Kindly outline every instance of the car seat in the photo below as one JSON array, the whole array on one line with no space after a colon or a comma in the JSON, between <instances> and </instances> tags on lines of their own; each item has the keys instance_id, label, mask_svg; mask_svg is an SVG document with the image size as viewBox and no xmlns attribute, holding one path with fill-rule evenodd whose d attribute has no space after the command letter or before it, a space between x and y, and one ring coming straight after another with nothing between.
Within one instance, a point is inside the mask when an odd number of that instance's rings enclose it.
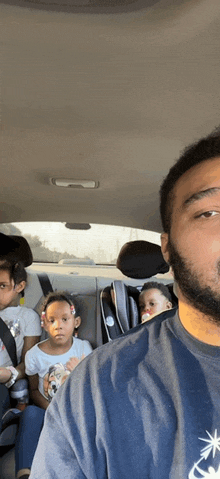
<instances>
[{"instance_id":1,"label":"car seat","mask_svg":"<svg viewBox=\"0 0 220 479\"><path fill-rule=\"evenodd\" d=\"M103 343L104 343L113 339L127 331L132 327L136 326L139 322L139 316L137 304L139 293L138 289L134 287L125 285L123 281L115 280L110 287L106 287L101 293L101 302L102 324ZM113 291L115 300L113 303L112 299L111 290Z\"/></svg>"},{"instance_id":2,"label":"car seat","mask_svg":"<svg viewBox=\"0 0 220 479\"><path fill-rule=\"evenodd\" d=\"M140 316L138 310L138 299L141 287L134 287L128 286L122 281L113 281L111 286L104 289L101 293L102 330L103 338L103 343L114 339L140 323ZM121 272L126 276L136 279L148 279L159 273L163 274L169 271L169 266L163 258L160 246L141 240L127 242L120 250L116 265ZM176 304L177 300L173 292L172 284L168 285L174 304ZM114 292L114 302L113 304L111 290Z\"/></svg>"}]
</instances>

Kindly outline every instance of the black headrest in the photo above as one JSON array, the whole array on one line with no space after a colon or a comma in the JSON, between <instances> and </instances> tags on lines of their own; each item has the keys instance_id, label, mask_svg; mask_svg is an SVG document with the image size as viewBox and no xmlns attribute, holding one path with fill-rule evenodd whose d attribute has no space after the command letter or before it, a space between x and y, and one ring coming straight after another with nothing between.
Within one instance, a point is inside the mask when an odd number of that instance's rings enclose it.
<instances>
[{"instance_id":1,"label":"black headrest","mask_svg":"<svg viewBox=\"0 0 220 479\"><path fill-rule=\"evenodd\" d=\"M161 251L161 247L155 244L146 241L140 240L128 242L121 248L117 261L116 265L119 270L126 276L131 278L140 279L148 278L155 275L159 273L165 273L169 271L169 266L164 259Z\"/></svg>"},{"instance_id":2,"label":"black headrest","mask_svg":"<svg viewBox=\"0 0 220 479\"><path fill-rule=\"evenodd\" d=\"M20 236L12 235L5 235L2 233L0 233L0 259L6 258L11 259L17 261L21 261L24 265L26 267L31 265L33 261L33 256L29 245L27 241L24 237Z\"/></svg>"}]
</instances>

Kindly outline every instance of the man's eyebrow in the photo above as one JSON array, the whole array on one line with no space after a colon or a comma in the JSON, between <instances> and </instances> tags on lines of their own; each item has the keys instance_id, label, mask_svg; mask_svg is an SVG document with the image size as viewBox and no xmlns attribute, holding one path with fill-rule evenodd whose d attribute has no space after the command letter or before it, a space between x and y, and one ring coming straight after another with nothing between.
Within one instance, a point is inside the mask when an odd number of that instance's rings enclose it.
<instances>
[{"instance_id":1,"label":"man's eyebrow","mask_svg":"<svg viewBox=\"0 0 220 479\"><path fill-rule=\"evenodd\" d=\"M187 207L194 203L195 202L204 198L204 197L208 197L218 193L220 192L220 187L212 187L214 188L209 188L205 190L200 191L196 193L195 193L185 200L183 204L183 208Z\"/></svg>"}]
</instances>

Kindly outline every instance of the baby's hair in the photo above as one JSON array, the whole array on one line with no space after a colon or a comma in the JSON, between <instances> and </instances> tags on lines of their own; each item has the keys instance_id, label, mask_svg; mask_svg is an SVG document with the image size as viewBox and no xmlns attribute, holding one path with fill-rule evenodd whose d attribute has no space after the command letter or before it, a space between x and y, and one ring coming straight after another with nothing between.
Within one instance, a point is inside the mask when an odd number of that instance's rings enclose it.
<instances>
[{"instance_id":1,"label":"baby's hair","mask_svg":"<svg viewBox=\"0 0 220 479\"><path fill-rule=\"evenodd\" d=\"M171 303L172 305L172 297L170 292L169 291L168 287L163 284L164 283L154 282L145 282L143 286L140 294L145 291L151 289L158 289Z\"/></svg>"},{"instance_id":2,"label":"baby's hair","mask_svg":"<svg viewBox=\"0 0 220 479\"><path fill-rule=\"evenodd\" d=\"M74 306L75 310L75 317L77 317L80 315L79 312L79 307L75 297L71 297L73 296L71 294L64 291L56 291L48 294L45 299L43 303L41 311L46 312L47 307L51 304L55 302L67 302L70 306L70 307Z\"/></svg>"},{"instance_id":3,"label":"baby's hair","mask_svg":"<svg viewBox=\"0 0 220 479\"><path fill-rule=\"evenodd\" d=\"M13 280L15 285L17 285L23 281L27 282L27 273L22 262L18 261L11 261L8 259L0 259L0 271L8 271L10 279L11 280ZM20 294L24 297L24 290L22 290Z\"/></svg>"}]
</instances>

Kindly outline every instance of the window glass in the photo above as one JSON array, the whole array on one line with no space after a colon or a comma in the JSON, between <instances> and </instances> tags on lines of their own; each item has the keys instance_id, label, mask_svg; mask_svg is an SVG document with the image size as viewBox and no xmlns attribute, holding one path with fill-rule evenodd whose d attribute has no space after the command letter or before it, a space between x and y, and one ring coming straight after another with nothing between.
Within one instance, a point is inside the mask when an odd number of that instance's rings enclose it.
<instances>
[{"instance_id":1,"label":"window glass","mask_svg":"<svg viewBox=\"0 0 220 479\"><path fill-rule=\"evenodd\" d=\"M6 234L21 235L27 239L33 252L34 261L39 262L58 262L61 260L77 258L87 260L91 260L96 264L115 264L119 252L121 248L127 241L144 240L160 244L160 234L143 230L124 227L105 225L91 224L86 227L90 229L70 229L66 227L66 223L50 222L30 222L28 223L11 223L0 225L0 231Z\"/></svg>"}]
</instances>

